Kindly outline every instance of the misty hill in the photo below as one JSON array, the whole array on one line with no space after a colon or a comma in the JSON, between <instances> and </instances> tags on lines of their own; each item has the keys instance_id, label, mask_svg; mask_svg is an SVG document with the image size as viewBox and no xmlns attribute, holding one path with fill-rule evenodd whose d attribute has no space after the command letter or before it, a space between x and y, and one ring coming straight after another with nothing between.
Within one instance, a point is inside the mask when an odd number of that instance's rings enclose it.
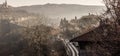
<instances>
[{"instance_id":1,"label":"misty hill","mask_svg":"<svg viewBox=\"0 0 120 56\"><path fill-rule=\"evenodd\" d=\"M61 18L65 17L70 18L70 19L75 17L76 16L80 17L84 15L88 15L88 13L96 13L94 14L102 12L102 10L106 7L102 6L92 6L88 5L90 6L86 5L82 5L70 4L48 4L50 3L43 5L38 5L26 6L18 7L15 9L20 10L25 10L32 13L44 14L46 16L53 18Z\"/></svg>"},{"instance_id":2,"label":"misty hill","mask_svg":"<svg viewBox=\"0 0 120 56\"><path fill-rule=\"evenodd\" d=\"M43 17L45 16L41 16L39 15L34 13L30 13L24 10L19 10L13 9L15 8L11 6L7 7L8 6L4 7L1 5L0 6L0 19L9 19L10 21L10 23L16 24L21 26L25 26L25 27L29 25L30 26L37 25L41 23L40 20L41 22L43 18L45 19L47 19ZM30 24L31 23L33 24Z\"/></svg>"}]
</instances>

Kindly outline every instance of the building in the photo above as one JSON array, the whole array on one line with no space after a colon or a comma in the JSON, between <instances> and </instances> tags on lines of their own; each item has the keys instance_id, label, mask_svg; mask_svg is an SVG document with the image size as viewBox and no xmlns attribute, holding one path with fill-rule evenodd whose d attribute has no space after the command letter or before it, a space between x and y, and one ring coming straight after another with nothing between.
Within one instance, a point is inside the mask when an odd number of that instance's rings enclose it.
<instances>
[{"instance_id":1,"label":"building","mask_svg":"<svg viewBox=\"0 0 120 56\"><path fill-rule=\"evenodd\" d=\"M2 2L4 3L0 6L0 10L1 14L3 12L11 12L12 10L12 6L8 5L8 4L7 0L4 1L6 2Z\"/></svg>"},{"instance_id":2,"label":"building","mask_svg":"<svg viewBox=\"0 0 120 56\"><path fill-rule=\"evenodd\" d=\"M92 47L95 47L96 44L100 45L101 44L105 42L111 42L116 44L109 45L107 46L108 45L104 46L111 52L113 56L117 55L118 56L120 55L119 53L120 49L119 51L120 45L119 47L120 43L120 37L119 39L120 33L119 35L120 31L119 30L118 34L115 34L115 32L111 30L112 28L109 24L105 22L106 23L103 23L101 22L99 27L95 28L93 28L93 29L88 31L84 33L79 36L72 39L71 42L77 42L79 45L78 49L79 51L79 55L82 56L94 56L95 51L96 52L95 48ZM119 27L118 30L120 29ZM100 54L99 56L101 56Z\"/></svg>"},{"instance_id":3,"label":"building","mask_svg":"<svg viewBox=\"0 0 120 56\"><path fill-rule=\"evenodd\" d=\"M6 1L2 4L2 8L8 8L7 0L4 0Z\"/></svg>"},{"instance_id":4,"label":"building","mask_svg":"<svg viewBox=\"0 0 120 56\"><path fill-rule=\"evenodd\" d=\"M92 54L92 50L88 51L87 48L88 46L92 45L93 41L94 43L94 38L90 38L95 34L93 34L94 30L98 30L96 29L94 29L90 31L85 33L84 34L74 38L74 39L71 40L71 42L77 42L79 46L77 46L77 47L79 51L79 55L82 56L94 56Z\"/></svg>"}]
</instances>

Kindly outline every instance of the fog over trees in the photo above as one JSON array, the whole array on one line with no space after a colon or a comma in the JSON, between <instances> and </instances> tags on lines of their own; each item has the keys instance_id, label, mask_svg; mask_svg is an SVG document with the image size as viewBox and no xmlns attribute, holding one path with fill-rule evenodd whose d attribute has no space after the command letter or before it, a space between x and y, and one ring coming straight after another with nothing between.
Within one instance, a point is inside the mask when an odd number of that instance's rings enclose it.
<instances>
[{"instance_id":1,"label":"fog over trees","mask_svg":"<svg viewBox=\"0 0 120 56\"><path fill-rule=\"evenodd\" d=\"M93 56L119 56L120 54L120 44L119 46L120 40L120 16L120 1L118 0L103 0L105 4L106 8L107 9L103 12L100 11L99 8L104 8L100 6L88 6L78 5L74 5L60 4L62 5L52 4L40 5L32 6L14 7L7 5L7 3L6 2L1 5L3 6L0 6L0 56L67 56L67 52L65 48L64 42L60 39L58 38L66 39L70 40L78 36L84 35L85 33L87 37L90 37L88 39L94 41L87 47L87 51L93 50L92 51ZM39 14L40 12L44 12L50 16L57 16L62 14L62 15L66 16L66 17L58 18L55 20L53 18L49 18L47 15ZM67 18L65 13L72 14L72 12L74 12L74 18ZM97 11L102 13L97 15L93 13L90 13L90 11L93 12ZM51 12L53 9L54 8L55 13ZM83 14L83 15L79 17L78 14ZM84 13L87 14L89 15L84 15ZM59 21L60 22L55 22L53 21ZM87 10L90 8L91 10ZM86 34L87 33L91 33L90 34ZM95 11L93 10L92 9L95 9ZM73 10L75 10L75 11L71 11ZM72 20L67 20L70 19ZM65 7L65 11L64 9Z\"/></svg>"}]
</instances>

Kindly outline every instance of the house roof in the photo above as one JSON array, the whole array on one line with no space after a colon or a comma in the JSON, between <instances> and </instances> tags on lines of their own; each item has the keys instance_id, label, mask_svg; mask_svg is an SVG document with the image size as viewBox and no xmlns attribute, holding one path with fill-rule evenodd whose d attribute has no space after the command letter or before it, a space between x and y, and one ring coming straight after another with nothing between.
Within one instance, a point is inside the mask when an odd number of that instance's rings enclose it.
<instances>
[{"instance_id":1,"label":"house roof","mask_svg":"<svg viewBox=\"0 0 120 56\"><path fill-rule=\"evenodd\" d=\"M109 33L107 34L103 32L105 31L104 27L109 27L109 25L100 25L99 27L93 28L93 29L88 31L83 34L82 34L71 40L71 42L75 42L84 41L104 41L102 40L107 41L116 41L116 40L120 41L120 37L119 39L117 38L113 38L115 37L114 33Z\"/></svg>"},{"instance_id":2,"label":"house roof","mask_svg":"<svg viewBox=\"0 0 120 56\"><path fill-rule=\"evenodd\" d=\"M96 28L94 29L84 33L79 36L76 37L71 40L71 42L75 42L84 41L92 41L93 38L91 38L92 36L92 32L96 29L98 28Z\"/></svg>"}]
</instances>

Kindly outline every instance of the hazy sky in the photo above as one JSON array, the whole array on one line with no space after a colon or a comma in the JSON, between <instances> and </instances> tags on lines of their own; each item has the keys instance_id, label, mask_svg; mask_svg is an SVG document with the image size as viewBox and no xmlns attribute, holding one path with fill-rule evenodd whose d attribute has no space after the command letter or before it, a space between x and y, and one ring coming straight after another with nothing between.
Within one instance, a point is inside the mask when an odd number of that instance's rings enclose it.
<instances>
[{"instance_id":1,"label":"hazy sky","mask_svg":"<svg viewBox=\"0 0 120 56\"><path fill-rule=\"evenodd\" d=\"M12 5L13 6L19 6L30 5L34 5L38 4L36 5L43 4L50 3L63 4L61 3L70 4L77 4L90 5L103 5L103 4L102 0L8 0L8 4ZM1 4L6 0L0 0L0 4Z\"/></svg>"}]
</instances>

